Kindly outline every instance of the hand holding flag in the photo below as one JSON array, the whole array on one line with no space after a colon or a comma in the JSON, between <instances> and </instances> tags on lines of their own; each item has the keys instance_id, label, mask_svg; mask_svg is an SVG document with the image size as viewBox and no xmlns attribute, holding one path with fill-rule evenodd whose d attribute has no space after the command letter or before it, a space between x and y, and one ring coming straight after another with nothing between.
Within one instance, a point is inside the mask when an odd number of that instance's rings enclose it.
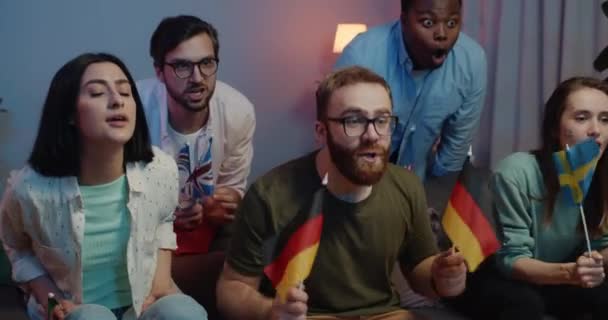
<instances>
[{"instance_id":1,"label":"hand holding flag","mask_svg":"<svg viewBox=\"0 0 608 320\"><path fill-rule=\"evenodd\" d=\"M271 311L271 320L306 320L308 295L304 290L303 284L299 286L290 288L287 292L285 302L281 302L280 296L276 297L273 303Z\"/></svg>"},{"instance_id":2,"label":"hand holding flag","mask_svg":"<svg viewBox=\"0 0 608 320\"><path fill-rule=\"evenodd\" d=\"M589 253L586 252L578 258L576 262L575 275L577 282L581 287L588 288L592 288L597 286L604 282L605 276L603 260L603 256L597 251L593 251Z\"/></svg>"},{"instance_id":3,"label":"hand holding flag","mask_svg":"<svg viewBox=\"0 0 608 320\"><path fill-rule=\"evenodd\" d=\"M466 273L467 269L463 255L454 247L452 247L436 256L431 267L431 274L434 287L437 294L442 297L453 297L459 295L464 291L466 284Z\"/></svg>"},{"instance_id":4,"label":"hand holding flag","mask_svg":"<svg viewBox=\"0 0 608 320\"><path fill-rule=\"evenodd\" d=\"M180 207L176 212L176 216L175 227L178 246L176 255L198 253L207 253L216 234L219 224L212 223L214 218L213 213L218 212L205 205L214 200L210 197L214 194L214 189L212 163L212 138L209 137L206 151L198 161L196 167L192 168L190 157L191 150L188 144L184 145L180 150L176 160L179 173L180 197ZM212 214L210 219L205 219L208 214Z\"/></svg>"}]
</instances>

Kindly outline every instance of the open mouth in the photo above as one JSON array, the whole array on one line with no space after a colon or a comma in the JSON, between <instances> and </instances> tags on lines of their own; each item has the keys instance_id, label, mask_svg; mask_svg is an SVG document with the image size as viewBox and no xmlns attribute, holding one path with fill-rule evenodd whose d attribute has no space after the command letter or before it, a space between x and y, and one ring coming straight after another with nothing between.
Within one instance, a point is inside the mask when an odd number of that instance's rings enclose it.
<instances>
[{"instance_id":1,"label":"open mouth","mask_svg":"<svg viewBox=\"0 0 608 320\"><path fill-rule=\"evenodd\" d=\"M106 120L108 123L115 124L125 123L128 122L128 118L124 115L115 115L108 117Z\"/></svg>"},{"instance_id":2,"label":"open mouth","mask_svg":"<svg viewBox=\"0 0 608 320\"><path fill-rule=\"evenodd\" d=\"M443 49L437 49L433 50L431 55L434 61L437 62L441 62L446 58L448 51L449 50Z\"/></svg>"},{"instance_id":3,"label":"open mouth","mask_svg":"<svg viewBox=\"0 0 608 320\"><path fill-rule=\"evenodd\" d=\"M204 87L201 87L197 88L192 88L186 91L186 93L189 99L192 100L200 100L204 98L204 93L205 95L206 90Z\"/></svg>"},{"instance_id":4,"label":"open mouth","mask_svg":"<svg viewBox=\"0 0 608 320\"><path fill-rule=\"evenodd\" d=\"M364 152L360 152L356 155L366 161L373 162L374 162L379 159L381 159L382 154L380 152L374 151L368 151Z\"/></svg>"}]
</instances>

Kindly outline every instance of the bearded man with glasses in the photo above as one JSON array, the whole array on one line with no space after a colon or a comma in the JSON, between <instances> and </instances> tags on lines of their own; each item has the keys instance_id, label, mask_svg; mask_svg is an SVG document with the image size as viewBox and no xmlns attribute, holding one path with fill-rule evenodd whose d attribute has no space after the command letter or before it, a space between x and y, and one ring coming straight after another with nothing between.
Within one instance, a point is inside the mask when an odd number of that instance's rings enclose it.
<instances>
[{"instance_id":1,"label":"bearded man with glasses","mask_svg":"<svg viewBox=\"0 0 608 320\"><path fill-rule=\"evenodd\" d=\"M388 162L388 152L392 133L398 120L393 116L389 85L382 77L362 67L350 67L332 73L320 84L316 94L317 105L316 138L325 145L322 149L279 166L254 182L245 195L238 210L235 231L218 284L218 305L225 318L233 320L245 319L342 320L352 319L413 320L422 318L399 307L399 298L393 287L390 276L396 261L417 292L432 297L457 296L465 289L466 269L462 255L452 249L439 254L431 229L423 188L419 179L412 172ZM268 277L279 288L286 282L286 297L273 299L266 280L268 266L285 266L283 278ZM305 270L309 262L312 267L309 275L303 283L293 284L286 270ZM316 246L316 257L313 262L305 258ZM315 199L320 199L319 208L312 208ZM317 215L308 215L312 209L322 211ZM328 178L326 187L321 187L324 175ZM310 235L317 233L319 238L313 242ZM317 228L300 228L313 225Z\"/></svg>"},{"instance_id":2,"label":"bearded man with glasses","mask_svg":"<svg viewBox=\"0 0 608 320\"><path fill-rule=\"evenodd\" d=\"M156 78L138 81L137 86L144 106L153 144L172 155L176 160L180 176L179 206L175 211L174 227L177 235L178 249L172 265L174 278L184 293L191 295L208 309L210 318L216 318L214 311L215 280L223 262L223 253L229 241L229 227L234 218L234 211L243 195L250 169L253 152L252 141L255 125L254 107L249 100L235 89L216 79L219 63L219 45L217 31L212 25L196 17L182 15L163 19L154 32L150 41L150 54L153 59Z\"/></svg>"}]
</instances>

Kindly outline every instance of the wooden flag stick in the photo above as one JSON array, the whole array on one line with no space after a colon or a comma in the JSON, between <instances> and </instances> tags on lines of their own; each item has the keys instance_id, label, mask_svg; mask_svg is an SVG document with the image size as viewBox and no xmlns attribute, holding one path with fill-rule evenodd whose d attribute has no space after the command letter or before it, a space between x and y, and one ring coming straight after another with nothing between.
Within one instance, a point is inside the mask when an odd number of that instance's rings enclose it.
<instances>
[{"instance_id":1,"label":"wooden flag stick","mask_svg":"<svg viewBox=\"0 0 608 320\"><path fill-rule=\"evenodd\" d=\"M585 237L587 248L587 250L589 254L589 258L591 258L591 250L590 239L587 227L586 220L584 212L583 205L581 204L579 204L579 211L581 215L582 222L584 230Z\"/></svg>"}]
</instances>

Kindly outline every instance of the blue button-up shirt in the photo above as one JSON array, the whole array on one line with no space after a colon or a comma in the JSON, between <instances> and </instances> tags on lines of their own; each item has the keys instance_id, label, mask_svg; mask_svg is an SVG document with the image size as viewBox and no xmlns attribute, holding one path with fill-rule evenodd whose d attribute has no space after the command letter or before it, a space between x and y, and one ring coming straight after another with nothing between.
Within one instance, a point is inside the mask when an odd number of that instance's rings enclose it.
<instances>
[{"instance_id":1,"label":"blue button-up shirt","mask_svg":"<svg viewBox=\"0 0 608 320\"><path fill-rule=\"evenodd\" d=\"M439 68L413 76L413 63L404 45L400 20L392 23L372 28L366 32L358 35L345 49L336 64L336 68L358 65L368 68L382 76L388 83L392 91L393 111L400 119L392 137L391 154L397 152L396 164L410 168L423 180L427 175L440 176L450 172L461 170L478 123L484 102L487 76L487 63L484 51L479 44L461 32L453 48L448 54L446 60ZM432 147L439 137L441 142L436 154L432 154Z\"/></svg>"}]
</instances>

